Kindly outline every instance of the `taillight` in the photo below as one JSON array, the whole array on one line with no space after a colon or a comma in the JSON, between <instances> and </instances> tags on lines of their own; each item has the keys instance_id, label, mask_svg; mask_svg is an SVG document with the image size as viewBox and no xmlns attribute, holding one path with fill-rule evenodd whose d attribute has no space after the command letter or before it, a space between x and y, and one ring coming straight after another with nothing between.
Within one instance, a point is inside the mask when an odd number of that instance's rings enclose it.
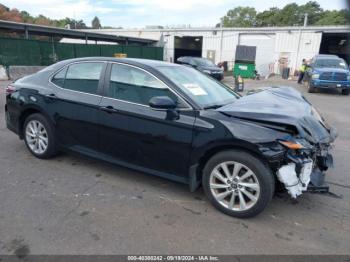
<instances>
[{"instance_id":1,"label":"taillight","mask_svg":"<svg viewBox=\"0 0 350 262\"><path fill-rule=\"evenodd\" d=\"M12 85L11 84L7 86L5 91L6 95L8 95L14 93L16 90L16 88Z\"/></svg>"}]
</instances>

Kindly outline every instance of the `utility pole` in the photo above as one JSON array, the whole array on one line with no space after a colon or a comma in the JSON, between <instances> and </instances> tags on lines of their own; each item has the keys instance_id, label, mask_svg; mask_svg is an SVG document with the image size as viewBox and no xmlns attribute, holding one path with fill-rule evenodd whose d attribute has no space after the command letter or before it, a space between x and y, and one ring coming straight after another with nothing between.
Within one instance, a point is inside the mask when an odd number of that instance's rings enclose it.
<instances>
[{"instance_id":1,"label":"utility pole","mask_svg":"<svg viewBox=\"0 0 350 262\"><path fill-rule=\"evenodd\" d=\"M305 13L304 16L304 27L306 27L308 22L308 13Z\"/></svg>"},{"instance_id":2,"label":"utility pole","mask_svg":"<svg viewBox=\"0 0 350 262\"><path fill-rule=\"evenodd\" d=\"M294 65L295 66L294 69L295 71L297 68L299 58L300 48L301 42L302 30L300 27L299 32L298 39L298 43L296 51L297 51L296 55L296 59ZM308 22L308 13L305 13L304 16L304 25L302 26L306 27Z\"/></svg>"},{"instance_id":3,"label":"utility pole","mask_svg":"<svg viewBox=\"0 0 350 262\"><path fill-rule=\"evenodd\" d=\"M221 64L222 60L222 56L223 50L222 51L223 47L223 21L221 21L220 24L220 31L221 29L220 36L220 54L219 61Z\"/></svg>"}]
</instances>

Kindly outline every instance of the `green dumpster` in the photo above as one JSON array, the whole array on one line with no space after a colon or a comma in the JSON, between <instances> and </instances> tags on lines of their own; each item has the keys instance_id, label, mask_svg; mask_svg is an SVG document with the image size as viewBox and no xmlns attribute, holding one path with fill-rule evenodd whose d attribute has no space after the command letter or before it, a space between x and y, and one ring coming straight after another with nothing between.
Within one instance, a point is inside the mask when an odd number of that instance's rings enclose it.
<instances>
[{"instance_id":1,"label":"green dumpster","mask_svg":"<svg viewBox=\"0 0 350 262\"><path fill-rule=\"evenodd\" d=\"M235 63L234 66L233 75L234 77L239 75L244 78L253 78L255 74L255 64L251 63Z\"/></svg>"}]
</instances>

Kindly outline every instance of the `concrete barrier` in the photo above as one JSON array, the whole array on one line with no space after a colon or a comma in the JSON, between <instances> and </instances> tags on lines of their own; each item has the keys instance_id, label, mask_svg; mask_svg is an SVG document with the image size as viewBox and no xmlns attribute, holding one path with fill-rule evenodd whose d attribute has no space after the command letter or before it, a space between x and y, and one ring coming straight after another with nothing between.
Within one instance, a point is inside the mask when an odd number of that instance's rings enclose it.
<instances>
[{"instance_id":1,"label":"concrete barrier","mask_svg":"<svg viewBox=\"0 0 350 262\"><path fill-rule=\"evenodd\" d=\"M9 73L9 77L11 80L15 80L28 75L33 74L45 68L45 66L9 66L8 73Z\"/></svg>"},{"instance_id":2,"label":"concrete barrier","mask_svg":"<svg viewBox=\"0 0 350 262\"><path fill-rule=\"evenodd\" d=\"M8 80L7 71L6 73L6 68L4 66L0 65L0 80Z\"/></svg>"}]
</instances>

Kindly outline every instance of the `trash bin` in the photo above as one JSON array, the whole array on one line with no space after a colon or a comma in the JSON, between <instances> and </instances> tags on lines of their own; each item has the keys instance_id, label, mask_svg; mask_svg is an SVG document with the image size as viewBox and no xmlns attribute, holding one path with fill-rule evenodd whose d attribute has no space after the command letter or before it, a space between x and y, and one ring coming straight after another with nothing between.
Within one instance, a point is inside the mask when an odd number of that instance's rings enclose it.
<instances>
[{"instance_id":1,"label":"trash bin","mask_svg":"<svg viewBox=\"0 0 350 262\"><path fill-rule=\"evenodd\" d=\"M284 69L283 67L282 74L282 79L288 79L289 77L290 72L290 68L289 67L285 67Z\"/></svg>"},{"instance_id":2,"label":"trash bin","mask_svg":"<svg viewBox=\"0 0 350 262\"><path fill-rule=\"evenodd\" d=\"M225 72L228 71L228 62L226 61L223 62L223 67Z\"/></svg>"},{"instance_id":3,"label":"trash bin","mask_svg":"<svg viewBox=\"0 0 350 262\"><path fill-rule=\"evenodd\" d=\"M238 92L242 92L244 89L244 82L243 78L239 75L238 74L235 78L235 86L234 91Z\"/></svg>"},{"instance_id":4,"label":"trash bin","mask_svg":"<svg viewBox=\"0 0 350 262\"><path fill-rule=\"evenodd\" d=\"M255 75L255 64L251 63L235 63L234 67L233 74L234 77L239 75L240 76L244 78L253 78Z\"/></svg>"}]
</instances>

